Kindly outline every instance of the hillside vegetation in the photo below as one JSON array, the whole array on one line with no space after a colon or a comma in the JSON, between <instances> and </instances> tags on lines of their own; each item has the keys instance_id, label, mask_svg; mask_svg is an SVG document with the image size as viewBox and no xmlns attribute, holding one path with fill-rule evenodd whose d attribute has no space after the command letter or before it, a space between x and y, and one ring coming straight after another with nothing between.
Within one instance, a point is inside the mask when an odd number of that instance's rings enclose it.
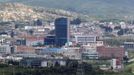
<instances>
[{"instance_id":1,"label":"hillside vegetation","mask_svg":"<svg viewBox=\"0 0 134 75\"><path fill-rule=\"evenodd\" d=\"M61 16L70 18L71 19L76 18L81 16L84 17L84 16L87 17L84 15L78 14L74 12L64 11L66 10L55 9L45 8L37 7L33 7L18 3L0 3L0 21L26 21L38 19L43 19L47 21L48 19L48 21L53 20L58 17L62 17Z\"/></svg>"},{"instance_id":2,"label":"hillside vegetation","mask_svg":"<svg viewBox=\"0 0 134 75\"><path fill-rule=\"evenodd\" d=\"M92 17L101 18L112 18L133 19L134 13L133 15L134 11L134 0L0 0L2 2L17 2L22 3L33 6L38 6L51 8L62 9L70 11L72 11L80 13L89 15L92 19Z\"/></svg>"}]
</instances>

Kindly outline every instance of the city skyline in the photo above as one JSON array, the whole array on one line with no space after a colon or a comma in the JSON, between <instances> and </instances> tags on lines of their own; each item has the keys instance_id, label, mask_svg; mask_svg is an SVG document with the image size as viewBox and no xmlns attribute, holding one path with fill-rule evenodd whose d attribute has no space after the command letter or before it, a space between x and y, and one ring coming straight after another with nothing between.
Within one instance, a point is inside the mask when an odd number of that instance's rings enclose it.
<instances>
[{"instance_id":1,"label":"city skyline","mask_svg":"<svg viewBox=\"0 0 134 75\"><path fill-rule=\"evenodd\" d=\"M134 18L133 14L134 10L133 4L134 0L67 0L57 0L59 1L51 0L0 0L0 60L0 75L133 75L134 73Z\"/></svg>"}]
</instances>

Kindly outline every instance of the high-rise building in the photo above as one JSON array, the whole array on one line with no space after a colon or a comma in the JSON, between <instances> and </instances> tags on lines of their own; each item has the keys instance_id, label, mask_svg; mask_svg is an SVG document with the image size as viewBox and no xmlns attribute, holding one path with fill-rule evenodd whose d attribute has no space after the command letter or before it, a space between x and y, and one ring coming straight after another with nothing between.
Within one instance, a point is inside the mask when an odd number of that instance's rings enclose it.
<instances>
[{"instance_id":1,"label":"high-rise building","mask_svg":"<svg viewBox=\"0 0 134 75\"><path fill-rule=\"evenodd\" d=\"M57 18L55 21L55 33L56 37L55 38L55 42L56 46L62 46L66 44L69 40L69 23L68 18Z\"/></svg>"}]
</instances>

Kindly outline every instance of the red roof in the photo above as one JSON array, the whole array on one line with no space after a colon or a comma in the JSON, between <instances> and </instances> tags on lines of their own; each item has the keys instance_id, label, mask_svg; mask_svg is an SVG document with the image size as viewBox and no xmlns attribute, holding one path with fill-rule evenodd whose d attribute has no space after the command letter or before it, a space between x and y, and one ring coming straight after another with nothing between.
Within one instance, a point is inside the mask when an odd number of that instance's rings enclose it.
<instances>
[{"instance_id":1,"label":"red roof","mask_svg":"<svg viewBox=\"0 0 134 75\"><path fill-rule=\"evenodd\" d=\"M33 41L44 40L44 37L26 37L26 40L31 41Z\"/></svg>"},{"instance_id":2,"label":"red roof","mask_svg":"<svg viewBox=\"0 0 134 75\"><path fill-rule=\"evenodd\" d=\"M33 41L44 40L44 37L42 36L34 36L26 35L22 35L18 37L20 38L24 38L29 41Z\"/></svg>"},{"instance_id":3,"label":"red roof","mask_svg":"<svg viewBox=\"0 0 134 75\"><path fill-rule=\"evenodd\" d=\"M16 52L35 52L35 48L34 47L26 46L16 46Z\"/></svg>"}]
</instances>

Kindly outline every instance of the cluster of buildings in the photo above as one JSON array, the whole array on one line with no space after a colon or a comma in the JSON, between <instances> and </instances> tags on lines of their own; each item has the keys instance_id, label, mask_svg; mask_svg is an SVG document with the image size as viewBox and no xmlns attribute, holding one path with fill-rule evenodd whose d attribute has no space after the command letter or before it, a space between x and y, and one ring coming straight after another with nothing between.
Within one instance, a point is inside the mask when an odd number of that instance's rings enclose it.
<instances>
[{"instance_id":1,"label":"cluster of buildings","mask_svg":"<svg viewBox=\"0 0 134 75\"><path fill-rule=\"evenodd\" d=\"M103 30L102 32L100 27L95 25L92 23L88 23L72 24L68 18L60 17L62 18L58 18L53 22L51 22L47 23L41 20L34 21L33 23L29 22L24 24L14 24L9 32L4 32L0 34L0 53L1 57L0 59L19 61L21 66L37 66L46 67L58 63L63 66L64 65L65 66L69 58L71 62L72 61L78 61L82 60L84 62L88 62L92 61L95 63L99 63L99 66L105 65L110 70L112 66L113 69L122 69L123 67L123 59L125 56L125 48L123 47L112 47L108 45L107 45L100 39L102 36ZM105 64L106 62L110 64ZM106 61L105 62L105 63L102 62Z\"/></svg>"}]
</instances>

